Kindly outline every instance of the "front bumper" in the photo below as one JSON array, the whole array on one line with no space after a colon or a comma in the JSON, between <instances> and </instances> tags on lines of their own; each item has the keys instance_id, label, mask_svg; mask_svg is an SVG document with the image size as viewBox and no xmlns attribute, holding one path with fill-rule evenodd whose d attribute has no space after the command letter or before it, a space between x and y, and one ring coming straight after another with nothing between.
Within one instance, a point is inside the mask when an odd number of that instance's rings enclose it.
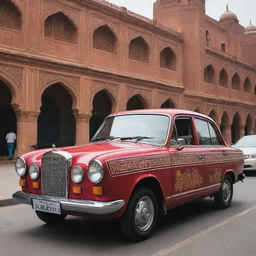
<instances>
[{"instance_id":1,"label":"front bumper","mask_svg":"<svg viewBox=\"0 0 256 256\"><path fill-rule=\"evenodd\" d=\"M120 200L105 202L93 201L85 200L71 199L59 197L54 197L43 195L38 195L29 193L25 193L21 191L19 191L13 194L13 198L18 201L25 204L32 205L32 199L35 199L56 202L60 202L62 211L72 212L76 213L80 213L100 215L105 215L114 213L118 211L123 207L125 203L124 200Z\"/></svg>"},{"instance_id":2,"label":"front bumper","mask_svg":"<svg viewBox=\"0 0 256 256\"><path fill-rule=\"evenodd\" d=\"M245 159L244 162L244 171L256 171L256 160L255 158L253 159L248 158L250 159Z\"/></svg>"}]
</instances>

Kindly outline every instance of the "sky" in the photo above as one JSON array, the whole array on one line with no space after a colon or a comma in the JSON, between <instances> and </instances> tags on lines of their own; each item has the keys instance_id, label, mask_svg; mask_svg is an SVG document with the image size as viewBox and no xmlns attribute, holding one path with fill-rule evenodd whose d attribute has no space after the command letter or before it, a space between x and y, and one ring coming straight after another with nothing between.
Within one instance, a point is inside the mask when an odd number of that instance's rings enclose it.
<instances>
[{"instance_id":1,"label":"sky","mask_svg":"<svg viewBox=\"0 0 256 256\"><path fill-rule=\"evenodd\" d=\"M234 12L237 16L240 24L244 26L248 26L251 20L254 25L256 25L256 0L206 0L206 14L214 19L219 20L220 16L224 13L226 9L227 3L230 11ZM153 13L153 4L156 0L108 0L108 1L117 5L125 7L130 10L134 12L150 18L152 19Z\"/></svg>"}]
</instances>

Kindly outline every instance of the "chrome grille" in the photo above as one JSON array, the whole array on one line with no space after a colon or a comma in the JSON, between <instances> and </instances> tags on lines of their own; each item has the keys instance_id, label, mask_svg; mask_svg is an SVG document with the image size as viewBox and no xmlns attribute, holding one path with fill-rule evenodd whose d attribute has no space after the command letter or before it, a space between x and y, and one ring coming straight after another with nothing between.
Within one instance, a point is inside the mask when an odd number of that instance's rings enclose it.
<instances>
[{"instance_id":1,"label":"chrome grille","mask_svg":"<svg viewBox=\"0 0 256 256\"><path fill-rule=\"evenodd\" d=\"M66 197L67 195L67 175L69 164L66 157L56 151L51 151L43 155L42 162L42 191L43 195L55 196L60 197Z\"/></svg>"}]
</instances>

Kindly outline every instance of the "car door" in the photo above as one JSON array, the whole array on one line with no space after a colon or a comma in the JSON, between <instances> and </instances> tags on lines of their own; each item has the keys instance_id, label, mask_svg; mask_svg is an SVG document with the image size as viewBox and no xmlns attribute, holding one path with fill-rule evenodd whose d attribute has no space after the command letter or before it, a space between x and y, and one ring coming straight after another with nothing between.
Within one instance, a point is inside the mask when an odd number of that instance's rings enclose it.
<instances>
[{"instance_id":1,"label":"car door","mask_svg":"<svg viewBox=\"0 0 256 256\"><path fill-rule=\"evenodd\" d=\"M224 171L228 169L228 161L227 163L228 154L221 138L218 133L216 128L214 124L207 120L196 118L194 119L196 130L197 128L198 143L203 150L204 148L205 162L205 166L206 170L205 181L206 188L208 191L215 190L220 186L222 179Z\"/></svg>"},{"instance_id":2,"label":"car door","mask_svg":"<svg viewBox=\"0 0 256 256\"><path fill-rule=\"evenodd\" d=\"M191 117L181 116L175 118L171 136L170 151L173 166L172 173L173 177L172 192L171 200L177 202L173 204L178 204L187 201L191 200L191 195L196 197L205 186L205 161L204 150L196 145L194 125ZM180 142L183 142L183 145L179 145Z\"/></svg>"}]
</instances>

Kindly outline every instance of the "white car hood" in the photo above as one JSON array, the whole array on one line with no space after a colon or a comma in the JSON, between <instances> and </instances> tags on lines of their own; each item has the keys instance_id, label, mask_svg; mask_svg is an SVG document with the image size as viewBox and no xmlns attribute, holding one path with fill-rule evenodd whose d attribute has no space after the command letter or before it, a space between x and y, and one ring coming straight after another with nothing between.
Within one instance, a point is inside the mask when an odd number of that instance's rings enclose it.
<instances>
[{"instance_id":1,"label":"white car hood","mask_svg":"<svg viewBox=\"0 0 256 256\"><path fill-rule=\"evenodd\" d=\"M242 148L239 147L240 150L242 150L244 155L251 154L256 154L256 147L240 147Z\"/></svg>"}]
</instances>

